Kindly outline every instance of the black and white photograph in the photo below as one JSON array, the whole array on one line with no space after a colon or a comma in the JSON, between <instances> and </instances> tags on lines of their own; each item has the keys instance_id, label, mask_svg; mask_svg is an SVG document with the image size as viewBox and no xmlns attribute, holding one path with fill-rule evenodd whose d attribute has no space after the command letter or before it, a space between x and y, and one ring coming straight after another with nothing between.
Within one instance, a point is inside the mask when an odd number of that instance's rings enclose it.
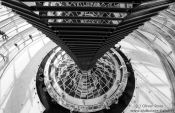
<instances>
[{"instance_id":1,"label":"black and white photograph","mask_svg":"<svg viewBox=\"0 0 175 113\"><path fill-rule=\"evenodd\" d=\"M0 113L175 113L175 0L86 0L30 0L0 0Z\"/></svg>"}]
</instances>

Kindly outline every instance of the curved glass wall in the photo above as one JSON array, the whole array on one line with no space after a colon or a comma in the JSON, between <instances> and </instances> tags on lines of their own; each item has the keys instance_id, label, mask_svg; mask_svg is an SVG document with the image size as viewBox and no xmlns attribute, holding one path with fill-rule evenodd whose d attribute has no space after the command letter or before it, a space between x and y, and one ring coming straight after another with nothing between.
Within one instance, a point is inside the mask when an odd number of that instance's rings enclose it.
<instances>
[{"instance_id":1,"label":"curved glass wall","mask_svg":"<svg viewBox=\"0 0 175 113\"><path fill-rule=\"evenodd\" d=\"M135 75L136 81L136 85L134 95L129 105L125 110L124 113L128 113L132 112L137 113L142 113L143 111L146 113L165 112L174 113L173 109L175 108L174 96L175 92L174 88L175 88L175 37L175 5L171 5L170 8L159 13L159 15L152 17L150 21L145 23L144 25L140 27L128 36L118 44L115 46L121 45L121 51L124 52L127 57L131 59L131 63L133 67ZM41 104L36 94L32 94L30 97L26 89L26 93L14 93L16 89L15 85L23 84L25 81L25 85L30 84L31 87L24 87L30 89L35 87L35 81L27 82L20 77L25 75L21 74L27 66L31 67L33 66L29 66L30 62L35 55L40 49L44 51L49 48L47 52L51 50L54 46L52 42L49 46L50 41L47 37L23 19L17 15L10 9L4 6L0 6L0 113L26 113L27 109L31 113L38 113L43 112L45 108ZM22 52L25 51L29 53L27 58ZM23 58L23 60L16 60L17 56ZM22 103L27 98L29 98L29 101ZM36 93L35 89L30 91ZM21 65L16 65L18 61ZM16 98L21 96L22 99ZM36 100L35 104L32 103ZM24 95L26 98L23 98ZM15 64L11 66L11 64ZM35 76L36 74L32 75ZM17 79L20 78L21 80Z\"/></svg>"},{"instance_id":2,"label":"curved glass wall","mask_svg":"<svg viewBox=\"0 0 175 113\"><path fill-rule=\"evenodd\" d=\"M22 50L23 52L27 47L28 49L28 56L33 57L36 52L46 44L50 41L46 36L35 28L33 26L17 15L10 9L6 7L2 6L0 6L0 107L0 113L6 112L2 109L6 104L9 93L13 90L15 84L15 80L20 76L20 70L22 71L24 68L29 62L26 56L23 61L17 61L13 60L21 53L23 54ZM21 65L17 65L17 62L21 62ZM11 64L15 64L12 67ZM15 106L11 106L13 110L13 108ZM14 73L12 72L15 71Z\"/></svg>"},{"instance_id":3,"label":"curved glass wall","mask_svg":"<svg viewBox=\"0 0 175 113\"><path fill-rule=\"evenodd\" d=\"M0 43L0 70L1 70L6 66L8 62L10 62L17 53L26 46L33 42L34 41L40 38L42 38L47 37L39 31L30 24L20 17L11 11L12 10L3 6L0 6Z\"/></svg>"},{"instance_id":4,"label":"curved glass wall","mask_svg":"<svg viewBox=\"0 0 175 113\"><path fill-rule=\"evenodd\" d=\"M175 45L175 26L175 9L173 4L169 9L160 12L158 16L152 17L150 21L146 22L143 26L141 26L123 40L117 46L121 45L121 47L124 53L131 58L131 63L134 69L135 74L136 78L136 86L135 93L129 106L125 111L126 113L129 112L166 112L174 113L175 107L174 96L175 92L174 91L175 85L174 83L175 79L175 75L174 71L175 67L175 53L174 49Z\"/></svg>"}]
</instances>

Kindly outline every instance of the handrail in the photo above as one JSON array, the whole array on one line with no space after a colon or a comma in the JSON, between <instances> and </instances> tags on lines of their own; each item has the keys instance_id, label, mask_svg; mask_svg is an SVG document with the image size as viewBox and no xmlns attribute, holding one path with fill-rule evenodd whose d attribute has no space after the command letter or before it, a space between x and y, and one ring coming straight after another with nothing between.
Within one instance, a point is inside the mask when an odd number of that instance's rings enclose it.
<instances>
[{"instance_id":1,"label":"handrail","mask_svg":"<svg viewBox=\"0 0 175 113\"><path fill-rule=\"evenodd\" d=\"M5 71L9 65L18 54L25 48L34 42L40 39L43 40L42 37L44 36L40 35L40 38L38 38L30 43L24 47L18 52L17 51L16 56L15 54L11 60L8 60L10 61L6 64L5 65L7 66L4 66L4 70L3 68L0 73L2 73L0 75L0 79L1 79ZM22 42L19 46L25 43L27 41L32 39L27 39L29 40L25 40L23 43ZM13 50L14 50L14 49L13 48ZM9 54L10 54L10 53L9 52Z\"/></svg>"}]
</instances>

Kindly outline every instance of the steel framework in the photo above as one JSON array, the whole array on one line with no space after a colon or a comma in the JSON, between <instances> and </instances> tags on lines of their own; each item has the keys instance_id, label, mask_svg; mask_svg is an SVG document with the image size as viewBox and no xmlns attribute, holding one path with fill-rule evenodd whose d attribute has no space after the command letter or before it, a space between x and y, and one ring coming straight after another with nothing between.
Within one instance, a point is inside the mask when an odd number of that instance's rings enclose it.
<instances>
[{"instance_id":1,"label":"steel framework","mask_svg":"<svg viewBox=\"0 0 175 113\"><path fill-rule=\"evenodd\" d=\"M131 32L136 29L147 21L153 16L157 15L161 11L167 8L174 0L120 0L108 0L108 2L104 1L72 1L64 0L60 1L54 0L1 0L1 4L5 6L10 7L15 12L49 37L53 41L62 47L73 59L76 63L81 69L86 70L90 69L102 55Z\"/></svg>"}]
</instances>

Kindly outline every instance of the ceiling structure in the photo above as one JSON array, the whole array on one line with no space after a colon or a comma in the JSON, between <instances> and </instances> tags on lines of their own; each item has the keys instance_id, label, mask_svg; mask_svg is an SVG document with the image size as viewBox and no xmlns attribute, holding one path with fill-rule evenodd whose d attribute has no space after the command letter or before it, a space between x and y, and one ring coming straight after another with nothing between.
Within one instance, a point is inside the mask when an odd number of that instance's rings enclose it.
<instances>
[{"instance_id":1,"label":"ceiling structure","mask_svg":"<svg viewBox=\"0 0 175 113\"><path fill-rule=\"evenodd\" d=\"M60 46L61 46L76 63L82 70L87 70L91 68L96 62L98 58L102 57L107 51L126 36L145 22L149 20L152 16L157 15L159 11L166 9L174 0L124 0L93 1L76 1L62 0L63 1L54 0L2 0L2 5L9 7L15 12L49 37L53 41Z\"/></svg>"},{"instance_id":2,"label":"ceiling structure","mask_svg":"<svg viewBox=\"0 0 175 113\"><path fill-rule=\"evenodd\" d=\"M0 113L26 113L26 111L33 113L57 113L60 109L60 113L77 113L77 111L84 111L87 106L86 102L93 98L92 106L88 106L88 111L97 111L94 113L115 113L120 111L123 113L137 112L145 110L148 110L146 106L153 104L157 106L153 107L150 107L149 112L157 110L161 112L169 112L174 113L174 93L175 84L173 84L175 80L175 44L175 4L172 4L170 7L153 17L143 25L123 39L101 57L97 61L94 67L88 70L89 71L80 70L66 52L59 47L56 50L52 48L57 46L54 42L48 39L42 32L38 30L28 22L17 14L10 8L0 4L0 74ZM106 96L110 91L111 85L117 87L118 82L114 83L113 81L117 80L115 76L120 77L123 72L123 75L128 74L128 82L125 90L120 97L111 98ZM133 76L129 75L130 70L126 71L125 63L121 65L120 62L120 54L126 63L126 65L131 64L134 74ZM93 103L100 95L104 97L101 102L101 106L97 106ZM61 91L58 96L49 89L51 88L57 89L54 91ZM49 19L49 22L62 22L59 20ZM134 76L135 78L135 82L129 80L129 78ZM77 101L72 101L73 99L79 100L78 105L80 109L77 109ZM34 2L30 3L28 1L27 5L33 6ZM70 101L73 103L74 107L68 103ZM113 104L108 103L110 99ZM38 90L42 91L41 96ZM50 80L43 79L48 77ZM134 90L133 96L131 90ZM145 106L139 107L139 105L145 105ZM128 60L123 57L127 56ZM119 66L117 69L117 63L118 62ZM130 88L132 85L135 89ZM83 14L76 13L81 16ZM115 67L117 71L114 71ZM115 75L116 72L120 72ZM71 99L67 99L71 96Z\"/></svg>"}]
</instances>

